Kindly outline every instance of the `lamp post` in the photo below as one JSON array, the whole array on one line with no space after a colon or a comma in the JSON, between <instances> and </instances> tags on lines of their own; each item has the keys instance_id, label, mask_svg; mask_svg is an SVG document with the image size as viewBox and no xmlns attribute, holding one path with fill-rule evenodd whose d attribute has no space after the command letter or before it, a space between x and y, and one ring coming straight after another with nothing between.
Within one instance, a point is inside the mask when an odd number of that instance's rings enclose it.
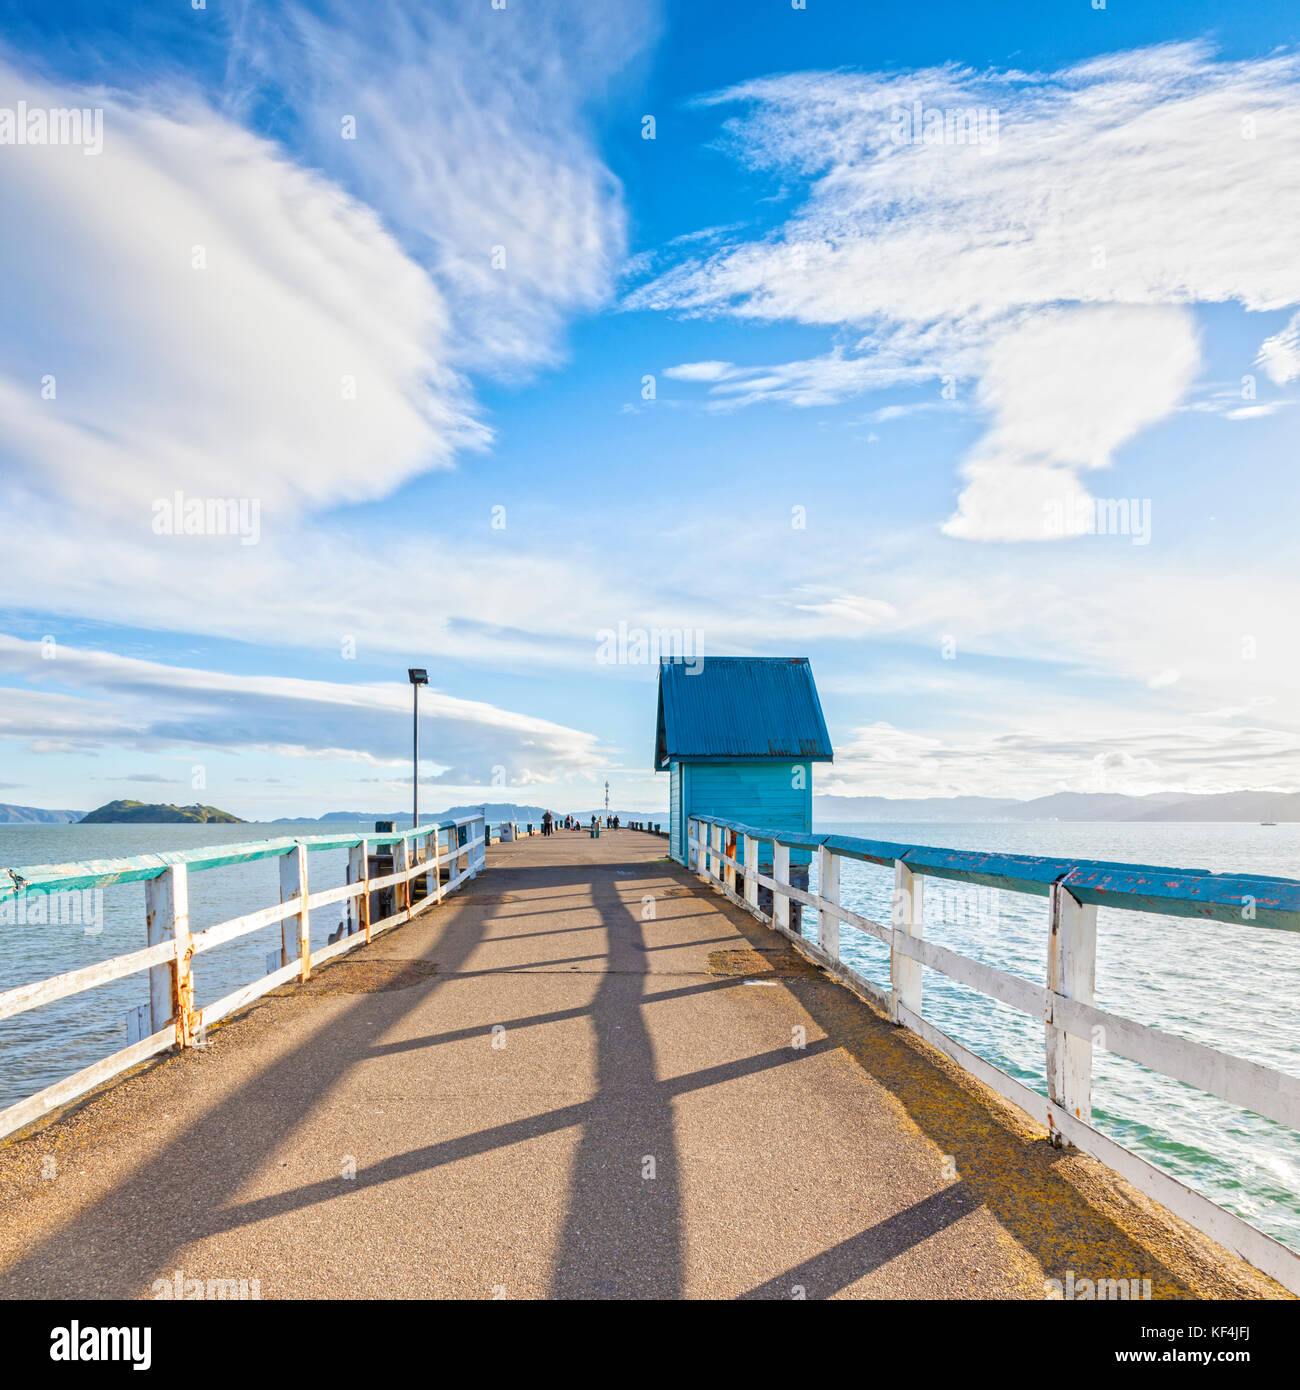
<instances>
[{"instance_id":1,"label":"lamp post","mask_svg":"<svg viewBox=\"0 0 1300 1390\"><path fill-rule=\"evenodd\" d=\"M427 670L417 668L408 668L408 677L413 688L413 827L419 828L418 795L419 727L418 702L418 693L420 686L428 684Z\"/></svg>"}]
</instances>

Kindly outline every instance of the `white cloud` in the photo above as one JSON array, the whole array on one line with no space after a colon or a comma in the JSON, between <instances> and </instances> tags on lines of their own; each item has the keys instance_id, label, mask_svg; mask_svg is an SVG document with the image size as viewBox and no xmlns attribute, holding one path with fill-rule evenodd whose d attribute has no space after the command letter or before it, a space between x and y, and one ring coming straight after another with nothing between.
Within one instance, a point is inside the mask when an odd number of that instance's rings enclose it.
<instances>
[{"instance_id":1,"label":"white cloud","mask_svg":"<svg viewBox=\"0 0 1300 1390\"><path fill-rule=\"evenodd\" d=\"M597 306L608 294L624 242L621 192L584 133L583 105L640 53L654 30L653 6L630 5L615 18L565 0L542 11L384 4L326 4L315 11L236 5L227 66L209 98L151 80L132 93L74 89L0 63L0 105L103 107L103 153L89 158L77 146L10 148L0 166L0 239L21 271L5 281L7 332L0 346L0 506L26 518L25 541L35 549L81 553L81 589L92 604L99 579L116 588L134 574L174 594L189 576L150 551L154 502L174 496L255 499L264 530L319 551L307 515L338 503L373 499L488 442L464 374L471 370L512 370L556 361L568 316ZM299 161L240 122L273 107ZM239 582L213 586L237 601ZM115 571L102 557L123 548Z\"/></svg>"},{"instance_id":2,"label":"white cloud","mask_svg":"<svg viewBox=\"0 0 1300 1390\"><path fill-rule=\"evenodd\" d=\"M602 95L623 67L638 60L656 31L657 7L649 0L629 0L614 11L570 0L502 7L393 0L327 0L314 11L245 4L232 65L249 83L295 112L309 157L381 212L407 248L432 273L453 311L456 363L481 368L518 368L556 361L568 316L598 307L609 294L623 258L626 228L620 188L586 134L585 103ZM343 116L355 117L355 139L341 139Z\"/></svg>"},{"instance_id":3,"label":"white cloud","mask_svg":"<svg viewBox=\"0 0 1300 1390\"><path fill-rule=\"evenodd\" d=\"M880 386L941 376L981 378L994 417L990 434L967 460L967 490L948 533L984 539L1030 538L1046 495L1063 490L1085 500L1077 469L1105 465L1114 449L1176 407L1197 366L1191 325L1173 306L1232 300L1252 311L1300 304L1300 272L1292 229L1300 219L1300 59L1288 52L1259 60L1218 63L1204 46L1186 43L1120 54L1050 74L979 72L952 67L900 74L802 73L747 82L707 99L745 107L726 127L739 159L809 183L808 199L775 234L688 259L628 296L629 307L826 325L859 334L850 349L720 382L713 391L736 405L770 398L811 406ZM897 116L917 103L940 113L980 108L998 118L997 147L897 141ZM1051 351L1040 362L1021 352L1014 399L1005 390L1005 358L1033 338L1036 317L1050 313L1058 346L1085 374L1071 385ZM1300 358L1290 329L1267 340L1260 362L1276 381L1288 380ZM1066 431L1062 453L1045 447L1049 414ZM1141 379L1111 395L1097 389L1136 372ZM1141 355L1154 346L1170 361Z\"/></svg>"},{"instance_id":4,"label":"white cloud","mask_svg":"<svg viewBox=\"0 0 1300 1390\"><path fill-rule=\"evenodd\" d=\"M1274 383L1283 384L1300 377L1300 313L1296 313L1282 330L1266 339L1261 345L1257 361Z\"/></svg>"},{"instance_id":5,"label":"white cloud","mask_svg":"<svg viewBox=\"0 0 1300 1390\"><path fill-rule=\"evenodd\" d=\"M852 637L892 624L898 619L898 612L892 605L880 599L858 595L838 595L826 601L817 603L795 603L797 611L810 613L822 620L814 629L818 637L841 635Z\"/></svg>"},{"instance_id":6,"label":"white cloud","mask_svg":"<svg viewBox=\"0 0 1300 1390\"><path fill-rule=\"evenodd\" d=\"M1160 726L1127 724L1114 716L1070 731L1028 723L1006 732L940 736L911 732L883 723L857 728L851 738L836 748L835 763L818 774L819 794L905 798L980 795L1029 799L1061 790L1139 795L1170 791L1197 794L1239 790L1245 787L1300 791L1300 732L1245 725L1232 728L1179 720Z\"/></svg>"},{"instance_id":7,"label":"white cloud","mask_svg":"<svg viewBox=\"0 0 1300 1390\"><path fill-rule=\"evenodd\" d=\"M671 379L699 382L714 382L725 379L739 371L732 363L718 361L703 361L683 364L663 369L663 375Z\"/></svg>"},{"instance_id":8,"label":"white cloud","mask_svg":"<svg viewBox=\"0 0 1300 1390\"><path fill-rule=\"evenodd\" d=\"M981 403L991 417L990 427L962 468L968 484L958 499L958 511L943 528L948 535L985 540L1042 539L1086 532L1095 509L1078 473L1108 466L1116 450L1136 433L1174 410L1190 385L1200 359L1195 325L1186 309L1168 307L1090 306L1046 313L1007 332L992 347L979 387Z\"/></svg>"},{"instance_id":9,"label":"white cloud","mask_svg":"<svg viewBox=\"0 0 1300 1390\"><path fill-rule=\"evenodd\" d=\"M0 343L0 508L23 519L0 577L4 600L18 608L254 641L337 647L349 635L372 653L433 644L450 658L553 659L556 646L588 659L594 643L560 597L591 590L575 559L556 559L545 546L474 545L439 530L431 517L385 518L383 537L345 511L327 524L311 514L341 503L382 497L410 478L487 442L464 375L471 368L513 369L555 360L566 316L600 303L623 245L621 193L583 133L582 107L649 39L653 11L629 5L617 17L565 2L545 10L341 5L275 14L251 4L235 17L233 53L213 101L151 84L131 94L73 89L0 65L0 104L103 106L104 152L90 159L77 147L10 148L0 166L0 237L15 269L3 288L9 330ZM248 498L260 504L261 542L243 549L217 538L153 535L154 504L180 491L190 498ZM239 123L270 105L310 171ZM405 629L382 598L418 581L436 601L414 605ZM357 117L357 140L342 140L342 114ZM491 270L492 247L507 251L502 271ZM45 374L54 377L55 399L41 399Z\"/></svg>"},{"instance_id":10,"label":"white cloud","mask_svg":"<svg viewBox=\"0 0 1300 1390\"><path fill-rule=\"evenodd\" d=\"M448 465L455 449L486 438L467 407L463 384L446 364L447 314L437 290L368 211L319 176L294 167L267 143L197 104L161 111L113 98L35 84L0 68L0 104L104 105L103 154L88 158L75 146L10 148L0 166L0 238L24 270L5 286L10 331L0 346L0 405L8 423L1 449L11 478L31 490L59 493L77 509L111 512L147 533L152 501L179 488L195 494L253 498L282 513L381 494L425 468Z\"/></svg>"},{"instance_id":11,"label":"white cloud","mask_svg":"<svg viewBox=\"0 0 1300 1390\"><path fill-rule=\"evenodd\" d=\"M0 738L21 739L34 749L92 753L108 746L155 752L181 748L255 751L269 755L358 761L395 767L409 762L411 698L407 683L349 683L233 674L169 665L60 645L53 660L44 657L41 644L0 634L0 675L29 682L31 688L0 688ZM420 698L425 757L433 772L430 780L458 785L488 785L500 768L509 787L591 775L606 762L592 734L481 702L458 699L431 688Z\"/></svg>"}]
</instances>

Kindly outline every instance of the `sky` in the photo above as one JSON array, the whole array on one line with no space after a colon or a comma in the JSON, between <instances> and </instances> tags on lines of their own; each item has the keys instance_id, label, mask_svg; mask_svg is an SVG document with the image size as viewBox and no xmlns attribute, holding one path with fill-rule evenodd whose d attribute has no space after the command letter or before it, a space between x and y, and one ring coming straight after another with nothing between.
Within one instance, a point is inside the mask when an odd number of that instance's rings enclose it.
<instances>
[{"instance_id":1,"label":"sky","mask_svg":"<svg viewBox=\"0 0 1300 1390\"><path fill-rule=\"evenodd\" d=\"M837 755L814 772L816 793L899 797L1300 788L1296 455L1300 395L1300 12L1293 5L1109 0L878 7L853 0L624 0L615 7L565 0L33 3L0 2L0 448L0 802L81 810L118 798L216 805L250 819L410 804L410 665L430 672L422 704L422 807L497 801L582 807L664 808L667 778L652 771L658 655L808 655Z\"/></svg>"}]
</instances>

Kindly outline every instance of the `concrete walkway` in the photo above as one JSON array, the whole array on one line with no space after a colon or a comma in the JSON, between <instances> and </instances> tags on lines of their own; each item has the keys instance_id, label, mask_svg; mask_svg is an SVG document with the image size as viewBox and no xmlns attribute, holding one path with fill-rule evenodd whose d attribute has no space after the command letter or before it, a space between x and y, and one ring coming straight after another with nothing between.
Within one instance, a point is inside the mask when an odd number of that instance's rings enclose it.
<instances>
[{"instance_id":1,"label":"concrete walkway","mask_svg":"<svg viewBox=\"0 0 1300 1390\"><path fill-rule=\"evenodd\" d=\"M771 932L665 859L665 840L623 830L593 841L583 832L491 848L488 871L443 905L213 1031L207 1047L158 1062L0 1148L0 1297L152 1297L155 1279L257 1279L261 1297L674 1298L979 1297L1043 1299L1045 1278L1151 1279L1154 1297L1276 1297L1282 1290L1155 1206L1089 1158L1055 1150L983 1088L802 959Z\"/></svg>"}]
</instances>

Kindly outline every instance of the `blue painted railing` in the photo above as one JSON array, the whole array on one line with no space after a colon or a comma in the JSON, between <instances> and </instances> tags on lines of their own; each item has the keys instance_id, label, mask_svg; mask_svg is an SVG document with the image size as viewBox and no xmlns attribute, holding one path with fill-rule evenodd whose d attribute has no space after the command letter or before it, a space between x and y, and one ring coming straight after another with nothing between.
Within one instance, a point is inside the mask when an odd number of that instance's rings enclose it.
<instances>
[{"instance_id":1,"label":"blue painted railing","mask_svg":"<svg viewBox=\"0 0 1300 1390\"><path fill-rule=\"evenodd\" d=\"M0 1019L8 1018L130 975L149 971L149 1001L134 1035L128 1021L128 1046L0 1112L0 1138L162 1051L195 1045L208 1027L276 987L309 977L312 968L371 940L374 935L407 921L482 869L487 835L482 815L427 823L408 830L287 838L46 866L0 869L0 908L31 897L50 898L139 881L145 888L144 948L0 992ZM188 879L191 872L272 859L280 860L279 902L197 932L190 932ZM282 939L266 973L202 1009L194 1008L193 957L278 923ZM308 855L327 850L348 850L348 878L344 884L312 892L309 886ZM310 914L315 909L346 903L349 923L323 947L311 947ZM371 876L372 851L387 849L392 871ZM395 911L372 922L372 902L383 904L389 891ZM425 897L417 898L412 881L425 878Z\"/></svg>"},{"instance_id":2,"label":"blue painted railing","mask_svg":"<svg viewBox=\"0 0 1300 1390\"><path fill-rule=\"evenodd\" d=\"M1094 999L1098 907L1300 932L1300 881L1268 876L1229 874L1085 860L965 851L831 834L792 833L701 814L688 817L687 863L701 879L794 941L799 949L1037 1121L1058 1144L1070 1143L1100 1159L1164 1205L1293 1290L1300 1293L1300 1256L1097 1131L1091 1124L1092 1050L1097 1046L1293 1129L1300 1130L1300 1079L1096 1007ZM1047 979L1038 984L926 939L922 888L929 877L1048 898ZM1046 1098L963 1046L922 1016L924 967L1044 1022ZM845 858L894 870L890 923L875 922L840 902L840 865ZM839 954L842 922L888 945L890 985L884 988L855 971ZM791 849L812 851L819 861L816 892L791 883ZM816 912L816 940L806 940L791 912L793 903ZM769 843L771 874L765 872L758 845ZM770 893L770 912L760 906L760 892Z\"/></svg>"},{"instance_id":3,"label":"blue painted railing","mask_svg":"<svg viewBox=\"0 0 1300 1390\"><path fill-rule=\"evenodd\" d=\"M1206 918L1300 932L1300 881L1281 877L1219 873L1197 869L1169 868L1104 861L968 851L831 834L777 832L703 814L690 819L732 830L738 835L818 851L823 846L840 856L891 868L901 861L923 875L1047 896L1053 884L1061 884L1083 903L1176 916Z\"/></svg>"}]
</instances>

